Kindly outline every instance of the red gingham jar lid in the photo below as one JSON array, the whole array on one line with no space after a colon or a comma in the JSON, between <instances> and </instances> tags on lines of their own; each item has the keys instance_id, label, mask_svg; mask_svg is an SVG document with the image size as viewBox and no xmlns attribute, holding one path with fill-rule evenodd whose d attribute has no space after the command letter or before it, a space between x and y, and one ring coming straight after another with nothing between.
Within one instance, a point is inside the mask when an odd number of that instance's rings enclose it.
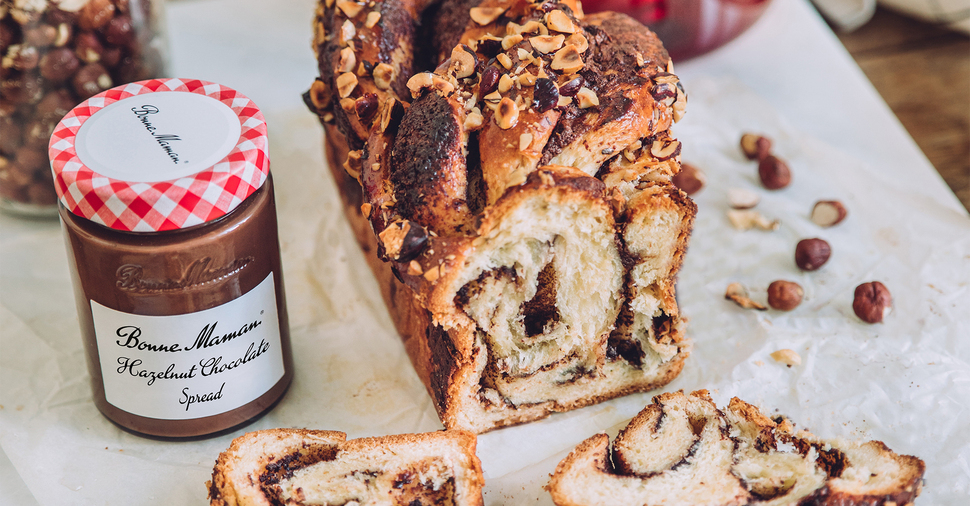
<instances>
[{"instance_id":1,"label":"red gingham jar lid","mask_svg":"<svg viewBox=\"0 0 970 506\"><path fill-rule=\"evenodd\" d=\"M153 232L182 229L214 220L229 213L264 184L269 172L267 129L263 115L255 104L243 94L222 85L199 80L179 79L157 79L122 85L93 96L77 106L58 123L50 140L49 153L57 194L65 208L76 215L116 230L139 232Z\"/></svg>"}]
</instances>

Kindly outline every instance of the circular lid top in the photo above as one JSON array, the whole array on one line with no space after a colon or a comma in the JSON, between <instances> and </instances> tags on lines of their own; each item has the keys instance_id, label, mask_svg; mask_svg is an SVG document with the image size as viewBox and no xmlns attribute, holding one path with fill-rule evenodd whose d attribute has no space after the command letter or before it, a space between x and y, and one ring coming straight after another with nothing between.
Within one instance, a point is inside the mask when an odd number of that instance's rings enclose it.
<instances>
[{"instance_id":1,"label":"circular lid top","mask_svg":"<svg viewBox=\"0 0 970 506\"><path fill-rule=\"evenodd\" d=\"M267 129L262 113L252 101L237 91L221 85L198 80L156 79L122 85L96 95L79 104L58 123L50 140L49 153L57 194L62 204L74 214L116 230L140 232L153 232L186 228L216 219L228 213L263 185L269 172Z\"/></svg>"}]
</instances>

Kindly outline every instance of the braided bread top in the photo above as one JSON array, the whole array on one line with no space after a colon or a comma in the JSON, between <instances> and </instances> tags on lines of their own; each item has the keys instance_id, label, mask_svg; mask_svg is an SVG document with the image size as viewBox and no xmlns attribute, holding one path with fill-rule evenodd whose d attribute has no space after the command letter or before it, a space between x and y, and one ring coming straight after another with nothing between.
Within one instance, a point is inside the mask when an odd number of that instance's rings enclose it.
<instances>
[{"instance_id":1,"label":"braided bread top","mask_svg":"<svg viewBox=\"0 0 970 506\"><path fill-rule=\"evenodd\" d=\"M615 186L624 181L668 180L680 167L676 162L681 146L666 133L671 123L682 116L686 97L658 37L630 17L613 12L585 16L579 1L470 0L436 3L423 0L389 0L367 3L327 0L320 4L315 21L315 41L321 76L308 93L308 102L326 122L337 126L351 149L345 168L362 183L365 205L375 232L406 220L414 233L432 232L438 236L473 236L485 209L496 202L509 188L523 184L529 174L546 165L571 167Z\"/></svg>"}]
</instances>

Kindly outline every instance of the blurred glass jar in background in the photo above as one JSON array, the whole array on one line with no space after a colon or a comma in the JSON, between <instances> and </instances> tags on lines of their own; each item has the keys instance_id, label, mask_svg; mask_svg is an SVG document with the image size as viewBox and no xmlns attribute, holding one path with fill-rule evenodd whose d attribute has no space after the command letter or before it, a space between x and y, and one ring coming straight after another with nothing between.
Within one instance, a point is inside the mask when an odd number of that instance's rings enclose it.
<instances>
[{"instance_id":1,"label":"blurred glass jar in background","mask_svg":"<svg viewBox=\"0 0 970 506\"><path fill-rule=\"evenodd\" d=\"M164 76L166 64L165 40L162 34L162 2L149 0L0 0L0 129L0 209L11 214L34 217L57 217L57 202L48 156L48 144L52 131L61 118L80 102L96 94L120 84Z\"/></svg>"},{"instance_id":2,"label":"blurred glass jar in background","mask_svg":"<svg viewBox=\"0 0 970 506\"><path fill-rule=\"evenodd\" d=\"M584 0L583 7L584 12L613 11L625 13L645 24L658 35L675 63L713 50L732 40L746 30L762 15L771 0Z\"/></svg>"}]
</instances>

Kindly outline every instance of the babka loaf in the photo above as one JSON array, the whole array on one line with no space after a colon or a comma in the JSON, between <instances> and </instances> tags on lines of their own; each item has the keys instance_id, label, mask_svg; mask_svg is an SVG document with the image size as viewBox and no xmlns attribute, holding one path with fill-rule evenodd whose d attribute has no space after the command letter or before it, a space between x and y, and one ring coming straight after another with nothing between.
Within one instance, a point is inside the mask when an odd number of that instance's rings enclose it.
<instances>
[{"instance_id":1,"label":"babka loaf","mask_svg":"<svg viewBox=\"0 0 970 506\"><path fill-rule=\"evenodd\" d=\"M612 450L607 434L598 434L581 443L557 467L548 487L554 501L558 506L629 505L830 505L901 506L910 504L920 492L925 465L916 457L895 454L881 442L871 441L863 443L840 440L823 440L805 431L795 431L792 423L784 418L769 419L755 407L737 398L731 400L726 410L719 410L704 390L685 395L681 392L658 395L614 440Z\"/></svg>"},{"instance_id":2,"label":"babka loaf","mask_svg":"<svg viewBox=\"0 0 970 506\"><path fill-rule=\"evenodd\" d=\"M679 169L680 142L670 137L669 126L683 114L686 96L657 37L633 19L613 12L584 16L579 0L532 2L524 0L461 0L436 3L419 0L349 1L322 0L316 13L314 44L321 74L304 98L324 124L328 157L353 228L382 289L389 310L414 365L429 391L445 428L483 432L664 385L678 375L691 348L675 298L675 282L689 238L697 206L670 182Z\"/></svg>"},{"instance_id":3,"label":"babka loaf","mask_svg":"<svg viewBox=\"0 0 970 506\"><path fill-rule=\"evenodd\" d=\"M227 450L218 457L208 488L211 506L334 505L375 505L428 506L446 504L456 506L481 506L483 479L480 463L475 454L476 438L472 433L452 431L355 439L347 441L343 432L294 429L272 429L248 433L235 439Z\"/></svg>"}]
</instances>

